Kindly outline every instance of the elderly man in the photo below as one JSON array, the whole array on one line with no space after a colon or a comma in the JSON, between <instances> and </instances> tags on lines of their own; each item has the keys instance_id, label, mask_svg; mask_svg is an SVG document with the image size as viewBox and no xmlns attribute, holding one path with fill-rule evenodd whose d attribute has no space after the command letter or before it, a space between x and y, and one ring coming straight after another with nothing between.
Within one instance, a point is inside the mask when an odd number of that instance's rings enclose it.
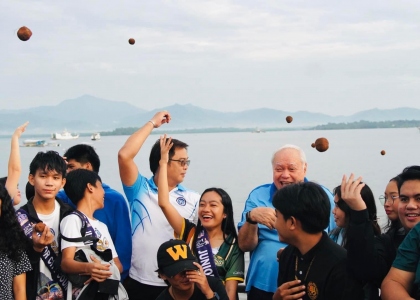
<instances>
[{"instance_id":1,"label":"elderly man","mask_svg":"<svg viewBox=\"0 0 420 300\"><path fill-rule=\"evenodd\" d=\"M273 295L277 288L278 268L276 253L280 248L285 248L287 244L280 242L275 227L276 216L274 207L272 204L272 198L275 192L285 186L295 183L309 181L305 178L307 167L306 157L304 153L299 147L292 145L285 145L273 154L272 158L273 176L273 183L262 185L254 189L250 194L246 202L241 221L238 225L239 233L238 240L240 248L244 251L250 251L250 261L247 274L246 283L246 290L248 294L248 300L258 299L259 300L272 299ZM334 219L331 212L327 232L335 227ZM332 208L334 207L333 196L329 190L323 187L328 196Z\"/></svg>"}]
</instances>

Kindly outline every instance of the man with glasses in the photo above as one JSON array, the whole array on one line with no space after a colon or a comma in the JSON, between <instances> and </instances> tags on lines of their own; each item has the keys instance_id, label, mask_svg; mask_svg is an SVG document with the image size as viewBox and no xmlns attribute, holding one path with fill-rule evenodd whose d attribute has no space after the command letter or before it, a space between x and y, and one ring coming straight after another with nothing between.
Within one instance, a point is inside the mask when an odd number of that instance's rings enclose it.
<instances>
[{"instance_id":1,"label":"man with glasses","mask_svg":"<svg viewBox=\"0 0 420 300\"><path fill-rule=\"evenodd\" d=\"M124 284L130 299L155 299L166 287L165 282L156 275L155 270L158 269L156 257L157 250L162 243L173 238L173 230L163 213L158 204L157 180L159 172L159 163L161 154L159 138L152 148L149 157L150 169L153 175L150 179L140 173L134 160L152 130L170 122L171 117L168 111L162 111L155 114L151 120L129 137L118 153L118 159L120 175L123 184L123 188L130 205L132 220L132 256L129 277L125 280ZM170 200L173 205L183 217L193 221L195 217L197 204L199 200L199 194L189 190L181 185L187 172L190 161L188 157L187 144L176 139L172 139L173 146L169 153L169 162L167 167L168 185L170 193Z\"/></svg>"}]
</instances>

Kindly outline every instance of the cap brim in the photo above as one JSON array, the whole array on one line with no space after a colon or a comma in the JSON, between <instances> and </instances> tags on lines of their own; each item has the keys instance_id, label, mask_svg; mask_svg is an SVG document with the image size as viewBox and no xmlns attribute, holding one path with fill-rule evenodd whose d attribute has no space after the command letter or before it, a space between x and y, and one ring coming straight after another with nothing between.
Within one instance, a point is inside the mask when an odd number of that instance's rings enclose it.
<instances>
[{"instance_id":1,"label":"cap brim","mask_svg":"<svg viewBox=\"0 0 420 300\"><path fill-rule=\"evenodd\" d=\"M172 277L176 275L181 272L189 270L198 270L198 268L197 266L193 264L194 260L183 260L185 261L180 261L164 268L162 270L163 274L169 277Z\"/></svg>"}]
</instances>

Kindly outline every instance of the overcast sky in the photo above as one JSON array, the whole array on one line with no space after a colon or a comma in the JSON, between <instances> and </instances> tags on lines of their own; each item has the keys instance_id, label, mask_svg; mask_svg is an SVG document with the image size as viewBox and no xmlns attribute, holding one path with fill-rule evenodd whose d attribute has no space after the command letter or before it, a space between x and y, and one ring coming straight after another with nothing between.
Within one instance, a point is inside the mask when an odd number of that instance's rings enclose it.
<instances>
[{"instance_id":1,"label":"overcast sky","mask_svg":"<svg viewBox=\"0 0 420 300\"><path fill-rule=\"evenodd\" d=\"M175 104L191 104L205 108L223 111L240 111L255 108L266 107L294 112L301 110L326 113L332 115L347 115L370 108L420 107L420 1L360 0L344 1L290 0L190 1L140 0L120 1L33 1L0 1L0 109L14 109L45 105L56 105L64 100L87 94L106 99L127 102L148 110ZM15 34L23 24L33 31L33 37L27 42L20 41ZM127 43L132 36L137 42L132 46Z\"/></svg>"}]
</instances>

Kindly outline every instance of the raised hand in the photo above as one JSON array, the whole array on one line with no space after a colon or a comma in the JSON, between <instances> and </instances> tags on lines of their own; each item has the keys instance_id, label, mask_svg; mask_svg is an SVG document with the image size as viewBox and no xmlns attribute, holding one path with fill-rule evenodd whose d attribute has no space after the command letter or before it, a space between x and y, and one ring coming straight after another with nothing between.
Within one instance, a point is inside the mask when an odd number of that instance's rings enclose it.
<instances>
[{"instance_id":1,"label":"raised hand","mask_svg":"<svg viewBox=\"0 0 420 300\"><path fill-rule=\"evenodd\" d=\"M188 279L192 282L196 283L198 288L199 288L206 297L208 299L212 298L214 295L214 293L210 287L208 283L207 278L205 274L201 265L195 262L194 261L194 265L195 265L200 269L197 271L187 271L186 274Z\"/></svg>"},{"instance_id":2,"label":"raised hand","mask_svg":"<svg viewBox=\"0 0 420 300\"><path fill-rule=\"evenodd\" d=\"M359 211L366 209L366 205L362 198L361 193L362 188L365 186L365 183L361 183L362 181L362 177L358 177L355 181L354 178L354 174L352 173L347 181L346 175L343 175L341 186L341 196L342 200L346 202L349 207L353 210Z\"/></svg>"},{"instance_id":3,"label":"raised hand","mask_svg":"<svg viewBox=\"0 0 420 300\"><path fill-rule=\"evenodd\" d=\"M29 123L29 121L28 121L16 128L13 134L13 136L18 137L16 138L20 138L22 134L26 129L26 128Z\"/></svg>"},{"instance_id":4,"label":"raised hand","mask_svg":"<svg viewBox=\"0 0 420 300\"><path fill-rule=\"evenodd\" d=\"M163 135L165 136L161 136L160 139L161 158L161 161L165 163L168 163L169 161L169 152L173 145L172 140L172 138L167 138L166 134Z\"/></svg>"},{"instance_id":5,"label":"raised hand","mask_svg":"<svg viewBox=\"0 0 420 300\"><path fill-rule=\"evenodd\" d=\"M159 128L162 125L166 123L169 123L171 119L171 117L168 111L160 111L162 112L158 112L152 117L151 121L153 122L155 128Z\"/></svg>"}]
</instances>

